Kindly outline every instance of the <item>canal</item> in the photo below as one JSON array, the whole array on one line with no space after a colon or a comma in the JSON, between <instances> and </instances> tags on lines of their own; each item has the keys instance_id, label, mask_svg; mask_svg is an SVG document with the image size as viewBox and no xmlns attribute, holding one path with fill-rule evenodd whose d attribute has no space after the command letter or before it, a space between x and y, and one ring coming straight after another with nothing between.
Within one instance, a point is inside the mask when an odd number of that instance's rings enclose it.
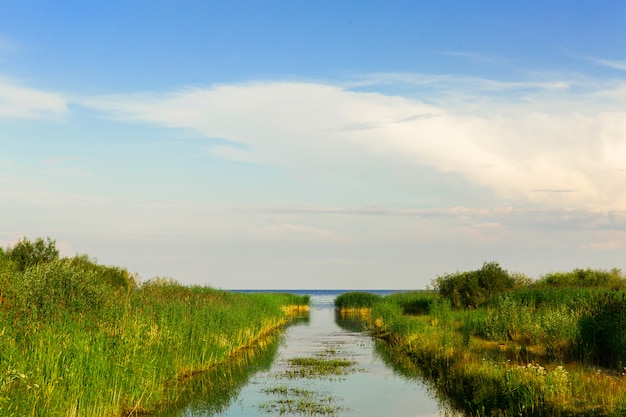
<instances>
[{"instance_id":1,"label":"canal","mask_svg":"<svg viewBox=\"0 0 626 417\"><path fill-rule=\"evenodd\" d=\"M307 316L296 319L281 335L263 342L261 348L248 351L231 364L195 377L171 388L176 394L175 407L164 411L158 415L164 417L178 416L205 417L217 415L227 417L297 415L303 416L418 417L450 415L450 411L445 409L417 376L410 376L408 371L386 364L392 362L384 353L384 347L361 330L357 322L338 319L335 315L333 301L336 294L317 293L311 297L311 309Z\"/></svg>"}]
</instances>

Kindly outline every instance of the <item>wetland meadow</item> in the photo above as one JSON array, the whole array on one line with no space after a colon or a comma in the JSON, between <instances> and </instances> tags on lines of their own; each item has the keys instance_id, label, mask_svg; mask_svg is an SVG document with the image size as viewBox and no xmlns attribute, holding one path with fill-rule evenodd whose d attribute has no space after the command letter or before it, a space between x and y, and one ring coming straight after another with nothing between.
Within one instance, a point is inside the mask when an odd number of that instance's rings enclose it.
<instances>
[{"instance_id":1,"label":"wetland meadow","mask_svg":"<svg viewBox=\"0 0 626 417\"><path fill-rule=\"evenodd\" d=\"M507 271L494 262L486 262L480 269L437 276L428 291L225 291L206 287L184 286L166 277L143 282L123 268L101 265L86 255L61 258L52 239L20 240L15 246L0 250L0 416L214 416L285 415L308 416L621 416L626 412L626 278L620 270L577 269L569 272L549 273L535 280Z\"/></svg>"}]
</instances>

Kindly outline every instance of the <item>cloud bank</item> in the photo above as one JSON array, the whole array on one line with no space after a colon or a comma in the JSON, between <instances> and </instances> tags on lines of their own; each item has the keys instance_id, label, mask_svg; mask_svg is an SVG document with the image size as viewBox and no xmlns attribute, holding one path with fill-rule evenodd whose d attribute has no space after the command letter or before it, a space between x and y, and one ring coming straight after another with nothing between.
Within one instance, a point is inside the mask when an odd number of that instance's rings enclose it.
<instances>
[{"instance_id":1,"label":"cloud bank","mask_svg":"<svg viewBox=\"0 0 626 417\"><path fill-rule=\"evenodd\" d=\"M5 79L0 78L0 119L30 119L53 118L59 118L67 113L67 103L65 98L59 94L20 86L13 82Z\"/></svg>"},{"instance_id":2,"label":"cloud bank","mask_svg":"<svg viewBox=\"0 0 626 417\"><path fill-rule=\"evenodd\" d=\"M350 286L350 277L359 277L362 288L378 285L381 276L393 276L388 285L399 287L423 287L436 273L478 267L485 260L499 260L509 269L533 273L576 267L616 265L626 244L626 84L613 82L579 84L572 80L509 83L463 77L398 74L377 74L341 84L314 82L260 82L189 88L166 92L122 94L77 98L0 82L0 118L45 119L64 117L70 105L82 105L120 130L127 123L168 132L168 137L185 148L171 160L154 151L164 161L180 161L166 168L186 172L164 188L162 183L123 182L140 172L147 178L165 169L143 153L154 130L144 131L136 165L117 164L115 179L91 164L102 155L123 152L122 141L99 142L96 155L42 153L41 159L25 172L8 154L0 159L3 207L11 236L47 234L88 253L105 254L102 260L140 270L145 277L168 274L188 281L246 288L252 275L264 276L266 285L289 288L293 276L325 287ZM190 194L170 192L193 174ZM54 135L41 131L54 150ZM418 263L422 281L412 282ZM159 152L176 151L159 143ZM85 131L85 143L92 139ZM219 271L208 277L205 271Z\"/></svg>"},{"instance_id":3,"label":"cloud bank","mask_svg":"<svg viewBox=\"0 0 626 417\"><path fill-rule=\"evenodd\" d=\"M196 131L207 138L221 138L219 145L208 146L208 151L217 157L277 166L297 175L322 171L326 173L367 170L368 164L378 164L391 173L398 164L431 168L440 173L458 175L470 184L491 190L499 201L552 208L571 208L609 211L626 207L626 169L626 112L619 107L597 108L597 97L624 88L581 93L572 101L572 93L568 92L568 104L560 108L553 104L559 101L553 97L550 107L535 103L556 85L565 86L566 82L526 86L536 90L523 101L513 100L509 106L498 103L490 107L482 102L477 113L475 103L427 104L427 100L378 93L358 91L330 84L298 82L260 82L246 84L220 85L156 94L111 95L90 98L83 103L121 120Z\"/></svg>"}]
</instances>

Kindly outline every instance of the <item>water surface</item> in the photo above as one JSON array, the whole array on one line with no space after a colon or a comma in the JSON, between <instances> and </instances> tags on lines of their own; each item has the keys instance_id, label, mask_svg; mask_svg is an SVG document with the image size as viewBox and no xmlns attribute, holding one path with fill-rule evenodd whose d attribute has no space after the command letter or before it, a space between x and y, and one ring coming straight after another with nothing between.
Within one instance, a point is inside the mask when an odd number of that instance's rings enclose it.
<instances>
[{"instance_id":1,"label":"water surface","mask_svg":"<svg viewBox=\"0 0 626 417\"><path fill-rule=\"evenodd\" d=\"M200 390L195 389L194 399L179 405L178 409L165 412L161 416L182 416L205 417L217 415L228 417L279 416L281 407L285 415L378 417L382 416L399 417L407 416L416 417L439 416L447 413L425 386L417 377L407 377L387 366L376 349L376 342L359 328L358 323L337 319L332 305L336 293L318 292L312 295L311 310L307 318L294 321L279 338L278 343L271 340L263 350L240 359L238 364L198 377L202 386ZM347 360L353 363L344 374L293 378L287 376L296 368L290 360L304 357L325 360ZM302 409L296 411L298 401Z\"/></svg>"}]
</instances>

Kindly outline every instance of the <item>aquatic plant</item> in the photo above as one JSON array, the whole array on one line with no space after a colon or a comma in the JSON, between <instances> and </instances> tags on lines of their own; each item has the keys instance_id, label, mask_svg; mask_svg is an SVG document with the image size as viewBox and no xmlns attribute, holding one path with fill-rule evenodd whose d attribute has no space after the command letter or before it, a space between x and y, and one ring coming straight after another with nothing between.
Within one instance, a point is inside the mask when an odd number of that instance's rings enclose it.
<instances>
[{"instance_id":1,"label":"aquatic plant","mask_svg":"<svg viewBox=\"0 0 626 417\"><path fill-rule=\"evenodd\" d=\"M290 367L284 371L284 376L290 379L299 378L325 378L345 375L351 372L356 362L345 359L336 359L324 357L296 357L288 360Z\"/></svg>"},{"instance_id":2,"label":"aquatic plant","mask_svg":"<svg viewBox=\"0 0 626 417\"><path fill-rule=\"evenodd\" d=\"M402 291L390 294L384 298L402 307L405 314L418 315L425 314L429 314L431 306L434 302L437 302L438 296L435 292L426 290L422 290L418 291Z\"/></svg>"},{"instance_id":3,"label":"aquatic plant","mask_svg":"<svg viewBox=\"0 0 626 417\"><path fill-rule=\"evenodd\" d=\"M618 370L623 370L626 365L626 293L619 294L608 292L597 297L594 303L589 304L585 309L578 323L579 332L575 341L580 359L591 364L612 368Z\"/></svg>"},{"instance_id":4,"label":"aquatic plant","mask_svg":"<svg viewBox=\"0 0 626 417\"><path fill-rule=\"evenodd\" d=\"M183 415L216 415L225 412L237 398L241 390L255 373L259 371L268 370L277 355L280 337L275 333L261 339L249 348L240 350L226 361L211 369L192 378L187 378L166 384L163 395L165 406L160 408L149 414L155 417L171 417Z\"/></svg>"},{"instance_id":5,"label":"aquatic plant","mask_svg":"<svg viewBox=\"0 0 626 417\"><path fill-rule=\"evenodd\" d=\"M381 295L366 292L357 291L351 292L343 293L337 296L334 301L335 308L340 310L343 309L362 309L371 308L374 304L382 299Z\"/></svg>"},{"instance_id":6,"label":"aquatic plant","mask_svg":"<svg viewBox=\"0 0 626 417\"><path fill-rule=\"evenodd\" d=\"M341 380L350 373L360 371L356 367L357 362L341 357L341 346L334 344L326 344L324 349L311 356L301 356L289 358L285 360L287 367L283 370L275 373L274 378L288 382L286 383L263 389L264 393L274 397L267 401L261 402L257 407L263 412L284 414L286 413L310 416L337 416L341 411L348 410L344 406L337 404L340 399L325 391L312 389L310 382L304 388L294 385L303 380L321 379L334 381Z\"/></svg>"},{"instance_id":7,"label":"aquatic plant","mask_svg":"<svg viewBox=\"0 0 626 417\"><path fill-rule=\"evenodd\" d=\"M213 368L240 351L254 345L263 336L279 328L289 320L282 308L299 300L287 294L251 294L233 293L205 287L186 287L170 279L154 279L139 286L132 275L120 268L101 266L85 257L46 260L29 266L23 272L2 252L0 256L0 336L2 346L0 356L0 415L59 416L73 415L96 416L131 415L151 410L167 401L164 388L196 374Z\"/></svg>"},{"instance_id":8,"label":"aquatic plant","mask_svg":"<svg viewBox=\"0 0 626 417\"><path fill-rule=\"evenodd\" d=\"M339 399L328 392L326 392L283 385L265 389L264 392L275 397L271 400L260 403L257 407L262 411L267 413L292 414L298 414L308 416L336 416L342 411L346 410L346 408L335 403Z\"/></svg>"},{"instance_id":9,"label":"aquatic plant","mask_svg":"<svg viewBox=\"0 0 626 417\"><path fill-rule=\"evenodd\" d=\"M428 380L435 391L454 407L474 416L510 415L537 416L557 416L622 415L626 409L626 381L624 375L626 328L626 297L623 292L604 287L584 288L541 285L515 289L494 296L479 308L456 310L446 298L431 302L429 315L410 316L394 297L385 297L373 305L368 315L363 317L373 335L386 342L394 357L393 361L413 364L420 375Z\"/></svg>"}]
</instances>

